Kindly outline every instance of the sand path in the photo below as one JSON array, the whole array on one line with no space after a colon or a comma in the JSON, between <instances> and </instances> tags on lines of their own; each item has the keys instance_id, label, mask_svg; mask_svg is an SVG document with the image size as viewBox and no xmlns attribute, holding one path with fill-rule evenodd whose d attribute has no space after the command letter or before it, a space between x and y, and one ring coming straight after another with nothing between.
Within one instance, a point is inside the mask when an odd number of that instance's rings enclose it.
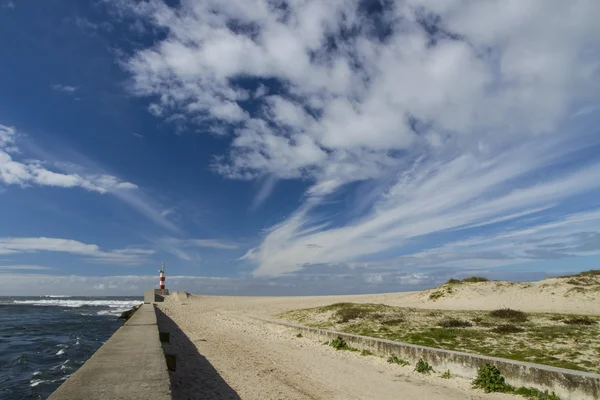
<instances>
[{"instance_id":1,"label":"sand path","mask_svg":"<svg viewBox=\"0 0 600 400\"><path fill-rule=\"evenodd\" d=\"M470 382L458 378L442 379L438 374L426 376L414 372L412 366L403 367L387 364L384 359L336 350L305 338L297 338L289 331L266 324L249 317L303 306L296 300L288 298L283 305L274 298L191 297L182 301L172 296L158 306L165 314L159 318L161 325L171 324L172 343L165 348L178 354L177 371L171 373L174 399L302 400L306 399L341 400L432 399L516 399L514 396L484 393L470 389ZM321 299L310 298L316 303L331 303L331 298Z\"/></svg>"}]
</instances>

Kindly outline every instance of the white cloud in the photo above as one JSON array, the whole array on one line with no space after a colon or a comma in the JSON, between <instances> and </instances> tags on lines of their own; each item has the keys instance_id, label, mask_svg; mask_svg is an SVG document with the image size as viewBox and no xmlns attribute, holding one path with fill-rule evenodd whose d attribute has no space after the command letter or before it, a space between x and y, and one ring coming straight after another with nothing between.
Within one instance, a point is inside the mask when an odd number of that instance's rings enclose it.
<instances>
[{"instance_id":1,"label":"white cloud","mask_svg":"<svg viewBox=\"0 0 600 400\"><path fill-rule=\"evenodd\" d=\"M578 170L573 162L582 158L581 147L597 145L592 133L573 132L564 124L576 106L580 111L600 100L600 61L595 42L600 35L600 11L594 0L575 2L536 0L524 2L412 0L394 3L377 17L365 13L360 1L349 0L290 2L281 8L266 0L199 1L183 0L180 7L170 7L161 1L137 3L112 0L122 13L134 16L167 33L150 47L135 51L123 63L132 76L131 91L153 99L152 113L185 125L208 124L217 130L226 125L234 134L228 154L216 159L214 170L233 179L302 179L312 182L302 206L290 218L270 230L261 244L244 258L258 264L257 274L290 273L311 264L354 261L401 248L416 238L460 228L516 219L566 203L597 187L600 164L589 162ZM384 188L365 205L366 214L333 227L316 215L326 196L355 181L371 181ZM239 80L252 80L259 85L253 92L238 84ZM243 108L250 96L253 100L253 111ZM260 192L255 201L259 204L267 196Z\"/></svg>"},{"instance_id":2,"label":"white cloud","mask_svg":"<svg viewBox=\"0 0 600 400\"><path fill-rule=\"evenodd\" d=\"M29 146L36 149L35 153L46 160L42 161L33 159L17 160L13 159L14 153L21 153L15 144L19 135L13 127L8 127L0 124L0 183L17 185L24 187L38 185L68 188L80 187L89 191L103 194L109 193L161 227L173 232L180 233L180 229L162 213L163 206L150 196L139 190L137 185L122 180L115 176L102 172L103 168L95 164L83 155L75 154L84 166L57 159L36 146ZM50 164L55 171L49 169Z\"/></svg>"},{"instance_id":3,"label":"white cloud","mask_svg":"<svg viewBox=\"0 0 600 400\"><path fill-rule=\"evenodd\" d=\"M51 88L56 91L61 92L68 94L72 94L78 90L79 88L75 86L64 85L60 84L55 84L51 85Z\"/></svg>"},{"instance_id":4,"label":"white cloud","mask_svg":"<svg viewBox=\"0 0 600 400\"><path fill-rule=\"evenodd\" d=\"M35 265L0 265L0 271L32 271L49 270L53 269L51 267Z\"/></svg>"},{"instance_id":5,"label":"white cloud","mask_svg":"<svg viewBox=\"0 0 600 400\"><path fill-rule=\"evenodd\" d=\"M101 263L122 264L133 265L147 262L147 256L154 254L154 250L143 249L139 248L128 248L109 251L104 251L94 244L86 244L78 241L67 239L39 237L33 238L25 238L5 237L0 239L0 255L10 255L23 253L46 252L59 252L68 253L80 256L91 262Z\"/></svg>"},{"instance_id":6,"label":"white cloud","mask_svg":"<svg viewBox=\"0 0 600 400\"><path fill-rule=\"evenodd\" d=\"M123 181L114 176L103 174L66 174L49 170L43 161L29 159L20 161L13 158L15 153L20 153L16 145L17 133L15 128L6 126L0 124L0 182L9 185L18 185L22 187L35 185L42 186L50 186L67 188L80 187L93 192L103 193L132 190L138 188L135 184Z\"/></svg>"}]
</instances>

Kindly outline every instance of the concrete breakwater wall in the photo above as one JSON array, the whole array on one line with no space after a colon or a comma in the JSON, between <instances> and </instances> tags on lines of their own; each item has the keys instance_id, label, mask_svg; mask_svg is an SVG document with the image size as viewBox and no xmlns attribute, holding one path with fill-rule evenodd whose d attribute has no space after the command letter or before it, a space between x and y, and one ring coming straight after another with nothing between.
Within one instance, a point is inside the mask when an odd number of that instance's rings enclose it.
<instances>
[{"instance_id":1,"label":"concrete breakwater wall","mask_svg":"<svg viewBox=\"0 0 600 400\"><path fill-rule=\"evenodd\" d=\"M160 340L155 310L153 304L143 304L137 312L120 328L113 335L106 343L97 350L92 357L50 396L48 400L98 400L117 399L150 400L171 400L170 380L164 355Z\"/></svg>"},{"instance_id":2,"label":"concrete breakwater wall","mask_svg":"<svg viewBox=\"0 0 600 400\"><path fill-rule=\"evenodd\" d=\"M421 346L368 337L309 327L287 322L261 319L261 321L300 333L305 337L320 340L330 340L339 337L345 340L348 345L357 349L370 351L374 354L386 357L395 355L414 364L421 358L433 366L435 371L442 372L449 370L453 375L468 379L475 379L478 369L487 362L499 368L509 384L518 387L523 386L536 388L542 390L554 391L562 400L595 400L600 399L600 375L596 374L576 371L537 364L484 356Z\"/></svg>"}]
</instances>

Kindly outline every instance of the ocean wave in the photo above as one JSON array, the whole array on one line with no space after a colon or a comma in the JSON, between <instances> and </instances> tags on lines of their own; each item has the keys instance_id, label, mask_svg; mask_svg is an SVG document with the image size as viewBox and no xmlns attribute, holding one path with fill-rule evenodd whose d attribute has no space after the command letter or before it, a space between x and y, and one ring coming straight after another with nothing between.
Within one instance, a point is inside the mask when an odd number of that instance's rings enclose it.
<instances>
[{"instance_id":1,"label":"ocean wave","mask_svg":"<svg viewBox=\"0 0 600 400\"><path fill-rule=\"evenodd\" d=\"M42 299L40 300L13 300L13 304L24 304L38 306L55 306L77 308L86 306L89 307L102 307L117 308L125 310L142 303L142 301L136 300L74 300L52 299Z\"/></svg>"},{"instance_id":2,"label":"ocean wave","mask_svg":"<svg viewBox=\"0 0 600 400\"><path fill-rule=\"evenodd\" d=\"M30 381L30 385L31 387L35 387L40 384L49 381L38 379L34 379Z\"/></svg>"},{"instance_id":3,"label":"ocean wave","mask_svg":"<svg viewBox=\"0 0 600 400\"><path fill-rule=\"evenodd\" d=\"M65 350L64 349L60 349L56 354L57 356L65 354Z\"/></svg>"},{"instance_id":4,"label":"ocean wave","mask_svg":"<svg viewBox=\"0 0 600 400\"><path fill-rule=\"evenodd\" d=\"M107 310L102 310L97 312L96 315L105 316L120 316L122 312L127 311L131 309L131 307L128 307L124 308L119 308Z\"/></svg>"},{"instance_id":5,"label":"ocean wave","mask_svg":"<svg viewBox=\"0 0 600 400\"><path fill-rule=\"evenodd\" d=\"M66 295L46 295L42 297L49 298L69 298L74 296Z\"/></svg>"},{"instance_id":6,"label":"ocean wave","mask_svg":"<svg viewBox=\"0 0 600 400\"><path fill-rule=\"evenodd\" d=\"M66 360L60 364L49 368L50 371L63 370L70 367L70 364L72 364L72 360L68 359Z\"/></svg>"}]
</instances>

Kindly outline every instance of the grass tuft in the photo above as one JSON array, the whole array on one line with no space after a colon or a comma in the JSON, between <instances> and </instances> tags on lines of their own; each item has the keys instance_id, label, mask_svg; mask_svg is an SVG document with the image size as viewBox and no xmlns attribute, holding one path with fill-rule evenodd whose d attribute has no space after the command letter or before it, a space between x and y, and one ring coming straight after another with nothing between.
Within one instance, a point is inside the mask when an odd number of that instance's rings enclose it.
<instances>
[{"instance_id":1,"label":"grass tuft","mask_svg":"<svg viewBox=\"0 0 600 400\"><path fill-rule=\"evenodd\" d=\"M535 388L527 387L518 387L520 388L513 389L512 392L514 394L520 395L528 399L537 400L560 400L560 398L553 392L549 394L547 390L543 392Z\"/></svg>"},{"instance_id":2,"label":"grass tuft","mask_svg":"<svg viewBox=\"0 0 600 400\"><path fill-rule=\"evenodd\" d=\"M505 334L520 333L525 331L521 328L511 324L504 324L502 325L496 326L492 331L492 332L500 334Z\"/></svg>"},{"instance_id":3,"label":"grass tuft","mask_svg":"<svg viewBox=\"0 0 600 400\"><path fill-rule=\"evenodd\" d=\"M449 369L447 370L442 374L441 373L441 378L446 379L450 379L452 376Z\"/></svg>"},{"instance_id":4,"label":"grass tuft","mask_svg":"<svg viewBox=\"0 0 600 400\"><path fill-rule=\"evenodd\" d=\"M407 361L396 356L397 355L393 355L389 357L388 356L387 362L391 364L397 364L403 366L405 366L411 364Z\"/></svg>"},{"instance_id":5,"label":"grass tuft","mask_svg":"<svg viewBox=\"0 0 600 400\"><path fill-rule=\"evenodd\" d=\"M348 348L348 346L344 339L338 336L337 338L332 340L329 344L329 345L337 350L340 350Z\"/></svg>"},{"instance_id":6,"label":"grass tuft","mask_svg":"<svg viewBox=\"0 0 600 400\"><path fill-rule=\"evenodd\" d=\"M338 336L337 338L328 343L329 345L337 350L343 350L355 352L358 352L359 350L353 347L348 346L344 339Z\"/></svg>"},{"instance_id":7,"label":"grass tuft","mask_svg":"<svg viewBox=\"0 0 600 400\"><path fill-rule=\"evenodd\" d=\"M431 365L427 362L420 358L415 367L415 371L416 371L423 374L428 374L433 371L433 369Z\"/></svg>"},{"instance_id":8,"label":"grass tuft","mask_svg":"<svg viewBox=\"0 0 600 400\"><path fill-rule=\"evenodd\" d=\"M598 323L594 320L588 317L579 317L577 318L566 319L562 321L566 324L573 325L594 325Z\"/></svg>"},{"instance_id":9,"label":"grass tuft","mask_svg":"<svg viewBox=\"0 0 600 400\"><path fill-rule=\"evenodd\" d=\"M370 356L374 354L368 350L362 350L360 354L362 356Z\"/></svg>"}]
</instances>

